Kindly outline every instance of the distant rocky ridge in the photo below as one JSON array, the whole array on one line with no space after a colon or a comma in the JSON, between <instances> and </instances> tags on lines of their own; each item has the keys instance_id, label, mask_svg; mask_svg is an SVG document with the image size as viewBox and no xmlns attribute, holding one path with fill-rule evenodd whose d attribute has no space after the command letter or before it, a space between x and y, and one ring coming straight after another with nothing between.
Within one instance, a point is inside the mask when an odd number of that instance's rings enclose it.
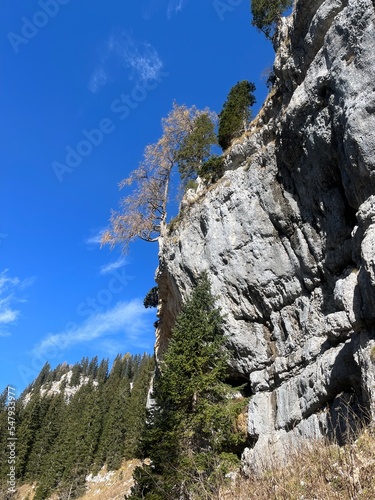
<instances>
[{"instance_id":1,"label":"distant rocky ridge","mask_svg":"<svg viewBox=\"0 0 375 500\"><path fill-rule=\"evenodd\" d=\"M98 385L98 382L95 380L90 380L89 377L81 376L78 385L71 385L71 381L73 373L71 369L70 370L60 376L62 377L57 380L53 381L49 383L43 384L40 388L40 394L42 398L46 396L50 397L59 394L63 391L66 402L70 400L74 395L82 386L87 384L91 382L94 387ZM34 392L32 386L31 386L22 397L23 401L23 405L27 405L29 402Z\"/></svg>"},{"instance_id":2,"label":"distant rocky ridge","mask_svg":"<svg viewBox=\"0 0 375 500\"><path fill-rule=\"evenodd\" d=\"M274 87L249 132L235 143L226 157L226 173L216 184L207 188L200 182L196 193L190 190L182 201L180 218L161 240L157 278L160 299L156 349L158 357L162 355L183 300L191 290L197 275L206 270L212 282L212 289L224 314L227 344L233 355L231 374L233 384L248 382L247 392L251 397L248 416L248 442L243 454L244 469L249 471L260 466L266 456L278 455L301 441L334 432L345 433L345 421L340 415L349 413L370 420L375 418L375 20L375 0L297 0L292 15L283 19L278 35Z\"/></svg>"}]
</instances>

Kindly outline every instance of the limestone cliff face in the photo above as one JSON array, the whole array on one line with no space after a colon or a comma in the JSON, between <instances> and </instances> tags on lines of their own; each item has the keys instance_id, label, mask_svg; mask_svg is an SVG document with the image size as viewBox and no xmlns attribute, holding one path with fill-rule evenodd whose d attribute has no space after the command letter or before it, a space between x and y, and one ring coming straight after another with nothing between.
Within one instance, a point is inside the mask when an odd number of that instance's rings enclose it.
<instances>
[{"instance_id":1,"label":"limestone cliff face","mask_svg":"<svg viewBox=\"0 0 375 500\"><path fill-rule=\"evenodd\" d=\"M301 439L320 436L341 425L339 409L347 406L356 413L364 413L375 419L375 25L375 2L371 0L297 0L293 14L282 22L274 68L276 79L274 88L248 133L235 144L226 158L227 171L217 184L206 189L200 184L196 193L189 191L183 200L181 216L161 242L157 279L160 290L160 320L157 336L157 353L161 353L167 342L182 300L191 291L195 278L206 269L212 282L212 288L224 313L227 344L233 355L231 370L233 381L247 381L250 399L248 427L249 439L243 454L244 469L255 467L265 454L281 452Z\"/></svg>"}]
</instances>

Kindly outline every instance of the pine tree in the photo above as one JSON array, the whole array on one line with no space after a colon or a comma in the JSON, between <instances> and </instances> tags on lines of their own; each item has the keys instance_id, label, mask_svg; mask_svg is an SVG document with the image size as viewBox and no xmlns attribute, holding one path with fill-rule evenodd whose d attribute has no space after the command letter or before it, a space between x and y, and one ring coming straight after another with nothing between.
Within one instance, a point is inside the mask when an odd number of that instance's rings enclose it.
<instances>
[{"instance_id":1,"label":"pine tree","mask_svg":"<svg viewBox=\"0 0 375 500\"><path fill-rule=\"evenodd\" d=\"M195 178L204 162L209 158L212 146L217 143L217 137L214 130L214 126L213 118L207 113L203 113L196 118L193 124L192 132L185 137L182 143L177 156L178 169L182 180L185 184L187 180Z\"/></svg>"},{"instance_id":2,"label":"pine tree","mask_svg":"<svg viewBox=\"0 0 375 500\"><path fill-rule=\"evenodd\" d=\"M75 393L68 406L65 423L55 447L54 452L54 456L60 456L60 463L58 467L59 484L58 489L61 495L69 494L71 499L78 495L83 491L85 482L85 477L88 473L96 455L102 424L101 400L100 395L93 384L91 382L81 386L79 390Z\"/></svg>"},{"instance_id":3,"label":"pine tree","mask_svg":"<svg viewBox=\"0 0 375 500\"><path fill-rule=\"evenodd\" d=\"M126 408L130 399L130 382L129 378L123 376L124 366L128 360L118 355L115 359L107 382L105 386L105 391L106 407L103 422L102 432L98 446L97 459L99 464L107 463L109 469L116 469L120 467L124 455L124 451L126 436Z\"/></svg>"},{"instance_id":4,"label":"pine tree","mask_svg":"<svg viewBox=\"0 0 375 500\"><path fill-rule=\"evenodd\" d=\"M46 397L43 399L49 403L47 411L41 425L41 436L37 438L28 462L29 469L32 469L32 477L34 481L38 481L38 487L36 491L35 500L47 498L50 493L57 482L58 472L56 461L52 459L53 455L52 450L64 424L67 405L64 399L64 395L61 391L60 393L51 397Z\"/></svg>"},{"instance_id":5,"label":"pine tree","mask_svg":"<svg viewBox=\"0 0 375 500\"><path fill-rule=\"evenodd\" d=\"M89 357L83 357L80 364L82 369L82 375L86 377L88 375Z\"/></svg>"},{"instance_id":6,"label":"pine tree","mask_svg":"<svg viewBox=\"0 0 375 500\"><path fill-rule=\"evenodd\" d=\"M96 378L98 370L98 356L95 356L90 362L87 371L87 376L91 379L89 380L93 380Z\"/></svg>"},{"instance_id":7,"label":"pine tree","mask_svg":"<svg viewBox=\"0 0 375 500\"><path fill-rule=\"evenodd\" d=\"M230 146L233 139L240 136L246 129L251 116L251 111L250 107L255 104L256 100L253 94L255 90L255 86L252 82L244 81L238 82L230 91L228 95L227 100L224 104L222 110L219 115L218 142L222 149L225 150Z\"/></svg>"},{"instance_id":8,"label":"pine tree","mask_svg":"<svg viewBox=\"0 0 375 500\"><path fill-rule=\"evenodd\" d=\"M278 23L283 12L284 12L293 5L293 0L251 0L252 25L265 34L267 38L272 40L275 35Z\"/></svg>"},{"instance_id":9,"label":"pine tree","mask_svg":"<svg viewBox=\"0 0 375 500\"><path fill-rule=\"evenodd\" d=\"M40 389L36 390L34 389L28 403L24 406L19 403L19 423L17 427L17 466L16 468L18 476L26 479L31 466L29 460L31 454L34 446L37 433L40 432L41 426L41 398Z\"/></svg>"},{"instance_id":10,"label":"pine tree","mask_svg":"<svg viewBox=\"0 0 375 500\"><path fill-rule=\"evenodd\" d=\"M100 363L97 374L96 379L96 380L99 384L103 384L106 382L108 375L108 370L109 360L107 359L103 359Z\"/></svg>"},{"instance_id":11,"label":"pine tree","mask_svg":"<svg viewBox=\"0 0 375 500\"><path fill-rule=\"evenodd\" d=\"M141 454L140 442L145 430L146 422L146 406L147 398L150 388L150 381L155 369L154 362L154 358L145 354L141 360L137 376L133 379L133 383L130 398L126 410L126 439L124 451L125 458L129 459L134 458L139 458Z\"/></svg>"},{"instance_id":12,"label":"pine tree","mask_svg":"<svg viewBox=\"0 0 375 500\"><path fill-rule=\"evenodd\" d=\"M60 381L63 376L64 375L69 372L69 367L67 363L65 362L61 364L60 364L53 370L52 375L52 381Z\"/></svg>"},{"instance_id":13,"label":"pine tree","mask_svg":"<svg viewBox=\"0 0 375 500\"><path fill-rule=\"evenodd\" d=\"M64 411L64 400L62 394L51 396L42 396L37 403L38 415L38 426L34 434L25 470L25 478L29 480L35 480L39 479L48 463L47 457L54 442L59 433L62 422Z\"/></svg>"},{"instance_id":14,"label":"pine tree","mask_svg":"<svg viewBox=\"0 0 375 500\"><path fill-rule=\"evenodd\" d=\"M38 376L35 381L33 385L35 391L38 391L42 385L46 383L51 370L50 363L46 362Z\"/></svg>"},{"instance_id":15,"label":"pine tree","mask_svg":"<svg viewBox=\"0 0 375 500\"><path fill-rule=\"evenodd\" d=\"M82 368L80 364L78 363L74 365L72 369L72 373L70 381L70 385L73 387L81 385L80 384L81 376L82 372Z\"/></svg>"},{"instance_id":16,"label":"pine tree","mask_svg":"<svg viewBox=\"0 0 375 500\"><path fill-rule=\"evenodd\" d=\"M108 360L104 359L98 365L98 357L94 358L90 361L86 358L74 366L59 366L51 372L49 365L45 365L34 383L23 392L16 405L17 431L17 461L16 468L19 482L36 482L35 500L44 500L55 494L61 499L76 498L84 491L85 477L88 473L97 471L106 463L110 469L118 468L125 456L133 458L136 452L139 437L143 432L145 421L145 408L150 379L153 368L153 359L148 355L118 355L108 375ZM0 394L0 458L3 457L0 463L0 497L2 490L2 481L6 486L7 460L6 440L7 432L7 412L6 408L7 390ZM48 384L62 376L70 370L74 371L69 385L75 387L85 378L90 377L78 389L68 400L64 390L70 382L65 378L58 394L45 393L45 389Z\"/></svg>"},{"instance_id":17,"label":"pine tree","mask_svg":"<svg viewBox=\"0 0 375 500\"><path fill-rule=\"evenodd\" d=\"M244 400L238 401L234 399L232 390L225 382L227 362L227 355L224 349L224 339L221 327L222 319L220 312L215 306L215 300L210 291L210 282L204 274L199 281L192 295L187 301L177 319L173 334L161 365L161 372L155 382L154 391L155 407L150 411L149 424L144 442L144 451L152 459L152 466L138 469L136 475L137 482L130 499L135 500L142 498L157 500L197 498L195 488L204 485L213 495L217 494L217 486L216 477L224 474L233 463L237 463L235 452L237 446L245 436L235 431L235 421L245 404Z\"/></svg>"}]
</instances>

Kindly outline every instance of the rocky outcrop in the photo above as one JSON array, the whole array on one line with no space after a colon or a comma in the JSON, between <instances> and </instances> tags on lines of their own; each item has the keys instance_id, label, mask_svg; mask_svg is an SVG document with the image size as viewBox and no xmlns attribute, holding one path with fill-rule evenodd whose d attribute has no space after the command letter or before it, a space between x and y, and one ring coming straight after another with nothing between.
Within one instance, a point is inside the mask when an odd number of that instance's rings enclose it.
<instances>
[{"instance_id":1,"label":"rocky outcrop","mask_svg":"<svg viewBox=\"0 0 375 500\"><path fill-rule=\"evenodd\" d=\"M297 0L293 14L282 21L278 36L274 88L248 133L234 144L226 158L226 173L216 184L208 188L200 183L196 192L189 191L181 206L181 214L161 242L157 277L160 301L156 350L160 357L167 343L182 301L191 290L197 275L208 270L216 300L225 314L225 331L232 358L230 370L233 383L247 381L249 396L248 446L242 455L245 471L258 467L266 456L282 453L302 440L337 432L340 438L353 415L370 420L375 418L375 70L375 6L372 0Z\"/></svg>"}]
</instances>

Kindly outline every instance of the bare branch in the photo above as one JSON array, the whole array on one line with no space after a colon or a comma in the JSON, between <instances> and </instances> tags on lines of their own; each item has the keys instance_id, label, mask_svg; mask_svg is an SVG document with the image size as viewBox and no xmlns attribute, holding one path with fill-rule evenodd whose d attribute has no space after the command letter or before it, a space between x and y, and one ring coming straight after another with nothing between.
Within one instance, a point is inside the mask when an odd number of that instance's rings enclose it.
<instances>
[{"instance_id":1,"label":"bare branch","mask_svg":"<svg viewBox=\"0 0 375 500\"><path fill-rule=\"evenodd\" d=\"M193 132L196 118L205 113L214 119L214 114L209 110L200 111L195 106L188 108L183 105L179 107L175 102L171 111L166 118L162 118L162 136L157 142L146 146L144 152L144 156L137 169L131 172L129 176L120 182L119 187L121 189L132 186L133 191L121 199L119 211L112 211L110 219L110 226L104 234L102 240L102 244L110 244L112 247L120 243L125 251L130 242L137 238L150 242L157 241L166 223L167 207L171 173L178 160L178 154L182 144L186 137Z\"/></svg>"}]
</instances>

